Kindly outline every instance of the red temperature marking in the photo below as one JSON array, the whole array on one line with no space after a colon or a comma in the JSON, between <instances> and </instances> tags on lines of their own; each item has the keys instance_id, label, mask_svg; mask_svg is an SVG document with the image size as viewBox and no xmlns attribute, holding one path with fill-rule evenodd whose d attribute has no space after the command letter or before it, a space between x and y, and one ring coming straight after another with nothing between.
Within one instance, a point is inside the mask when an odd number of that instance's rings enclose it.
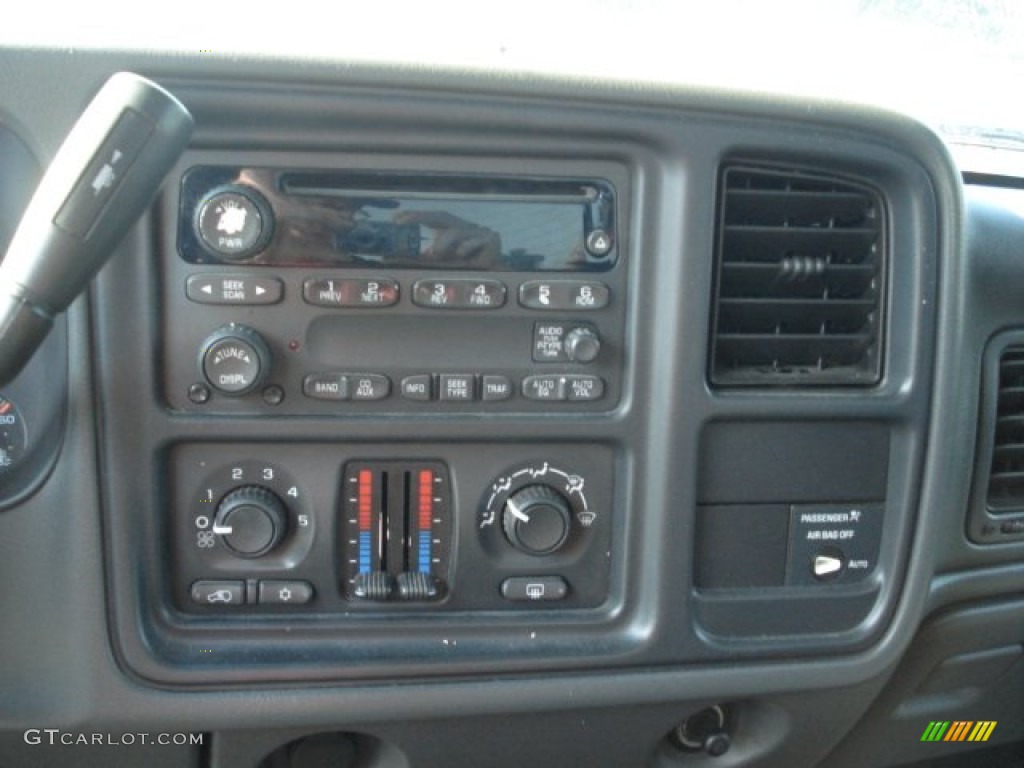
<instances>
[{"instance_id":1,"label":"red temperature marking","mask_svg":"<svg viewBox=\"0 0 1024 768\"><path fill-rule=\"evenodd\" d=\"M433 472L430 470L421 470L419 473L419 527L420 531L429 531L431 527L433 506L432 502L433 492Z\"/></svg>"},{"instance_id":2,"label":"red temperature marking","mask_svg":"<svg viewBox=\"0 0 1024 768\"><path fill-rule=\"evenodd\" d=\"M358 497L359 531L371 531L372 507L372 472L369 470L360 470L358 477Z\"/></svg>"}]
</instances>

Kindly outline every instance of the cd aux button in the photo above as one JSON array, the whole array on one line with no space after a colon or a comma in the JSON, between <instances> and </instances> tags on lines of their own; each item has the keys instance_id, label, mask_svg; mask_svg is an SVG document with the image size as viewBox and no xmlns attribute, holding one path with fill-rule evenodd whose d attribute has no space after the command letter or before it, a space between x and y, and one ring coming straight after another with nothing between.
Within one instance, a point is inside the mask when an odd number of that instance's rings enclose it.
<instances>
[{"instance_id":1,"label":"cd aux button","mask_svg":"<svg viewBox=\"0 0 1024 768\"><path fill-rule=\"evenodd\" d=\"M387 376L379 374L347 374L349 392L352 400L363 401L379 400L387 397L390 392L391 383Z\"/></svg>"}]
</instances>

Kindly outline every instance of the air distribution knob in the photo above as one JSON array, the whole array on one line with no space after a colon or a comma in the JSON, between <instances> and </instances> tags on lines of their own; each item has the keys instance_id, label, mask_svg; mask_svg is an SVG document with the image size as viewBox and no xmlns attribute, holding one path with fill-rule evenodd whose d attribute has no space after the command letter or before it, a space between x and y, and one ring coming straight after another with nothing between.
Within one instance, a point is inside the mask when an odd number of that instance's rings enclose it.
<instances>
[{"instance_id":1,"label":"air distribution knob","mask_svg":"<svg viewBox=\"0 0 1024 768\"><path fill-rule=\"evenodd\" d=\"M515 547L526 554L541 556L553 553L565 544L570 532L571 509L567 500L557 490L545 485L530 485L512 494L506 502L503 512L503 528L508 541Z\"/></svg>"},{"instance_id":2,"label":"air distribution knob","mask_svg":"<svg viewBox=\"0 0 1024 768\"><path fill-rule=\"evenodd\" d=\"M260 486L243 486L232 491L223 498L218 506L214 521L213 531L230 550L240 557L255 558L270 552L283 538L287 527L287 507L272 491Z\"/></svg>"},{"instance_id":3,"label":"air distribution knob","mask_svg":"<svg viewBox=\"0 0 1024 768\"><path fill-rule=\"evenodd\" d=\"M265 380L269 372L271 363L271 352L266 342L258 332L246 326L232 323L216 330L203 342L199 357L199 364L203 376L214 390L228 396L241 396L256 390Z\"/></svg>"}]
</instances>

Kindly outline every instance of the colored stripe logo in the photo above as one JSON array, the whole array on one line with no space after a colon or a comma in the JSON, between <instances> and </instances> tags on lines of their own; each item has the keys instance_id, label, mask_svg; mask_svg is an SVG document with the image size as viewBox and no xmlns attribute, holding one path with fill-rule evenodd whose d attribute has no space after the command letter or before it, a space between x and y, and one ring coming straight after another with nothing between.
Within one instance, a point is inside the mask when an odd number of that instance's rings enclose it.
<instances>
[{"instance_id":1,"label":"colored stripe logo","mask_svg":"<svg viewBox=\"0 0 1024 768\"><path fill-rule=\"evenodd\" d=\"M921 737L920 742L935 742L939 741L954 742L987 742L996 727L998 721L933 721L928 724Z\"/></svg>"}]
</instances>

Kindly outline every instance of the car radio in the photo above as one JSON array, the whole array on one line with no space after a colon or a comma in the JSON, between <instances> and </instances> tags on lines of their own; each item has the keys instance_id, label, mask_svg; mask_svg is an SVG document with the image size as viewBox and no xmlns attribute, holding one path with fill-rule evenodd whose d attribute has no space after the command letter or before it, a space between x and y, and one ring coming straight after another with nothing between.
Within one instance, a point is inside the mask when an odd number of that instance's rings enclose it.
<instances>
[{"instance_id":1,"label":"car radio","mask_svg":"<svg viewBox=\"0 0 1024 768\"><path fill-rule=\"evenodd\" d=\"M596 175L564 177L341 170L252 163L221 165L194 163L182 172L173 247L165 249L165 383L167 400L177 410L227 413L339 414L369 412L486 412L609 411L620 400L625 308L625 253L615 180Z\"/></svg>"}]
</instances>

